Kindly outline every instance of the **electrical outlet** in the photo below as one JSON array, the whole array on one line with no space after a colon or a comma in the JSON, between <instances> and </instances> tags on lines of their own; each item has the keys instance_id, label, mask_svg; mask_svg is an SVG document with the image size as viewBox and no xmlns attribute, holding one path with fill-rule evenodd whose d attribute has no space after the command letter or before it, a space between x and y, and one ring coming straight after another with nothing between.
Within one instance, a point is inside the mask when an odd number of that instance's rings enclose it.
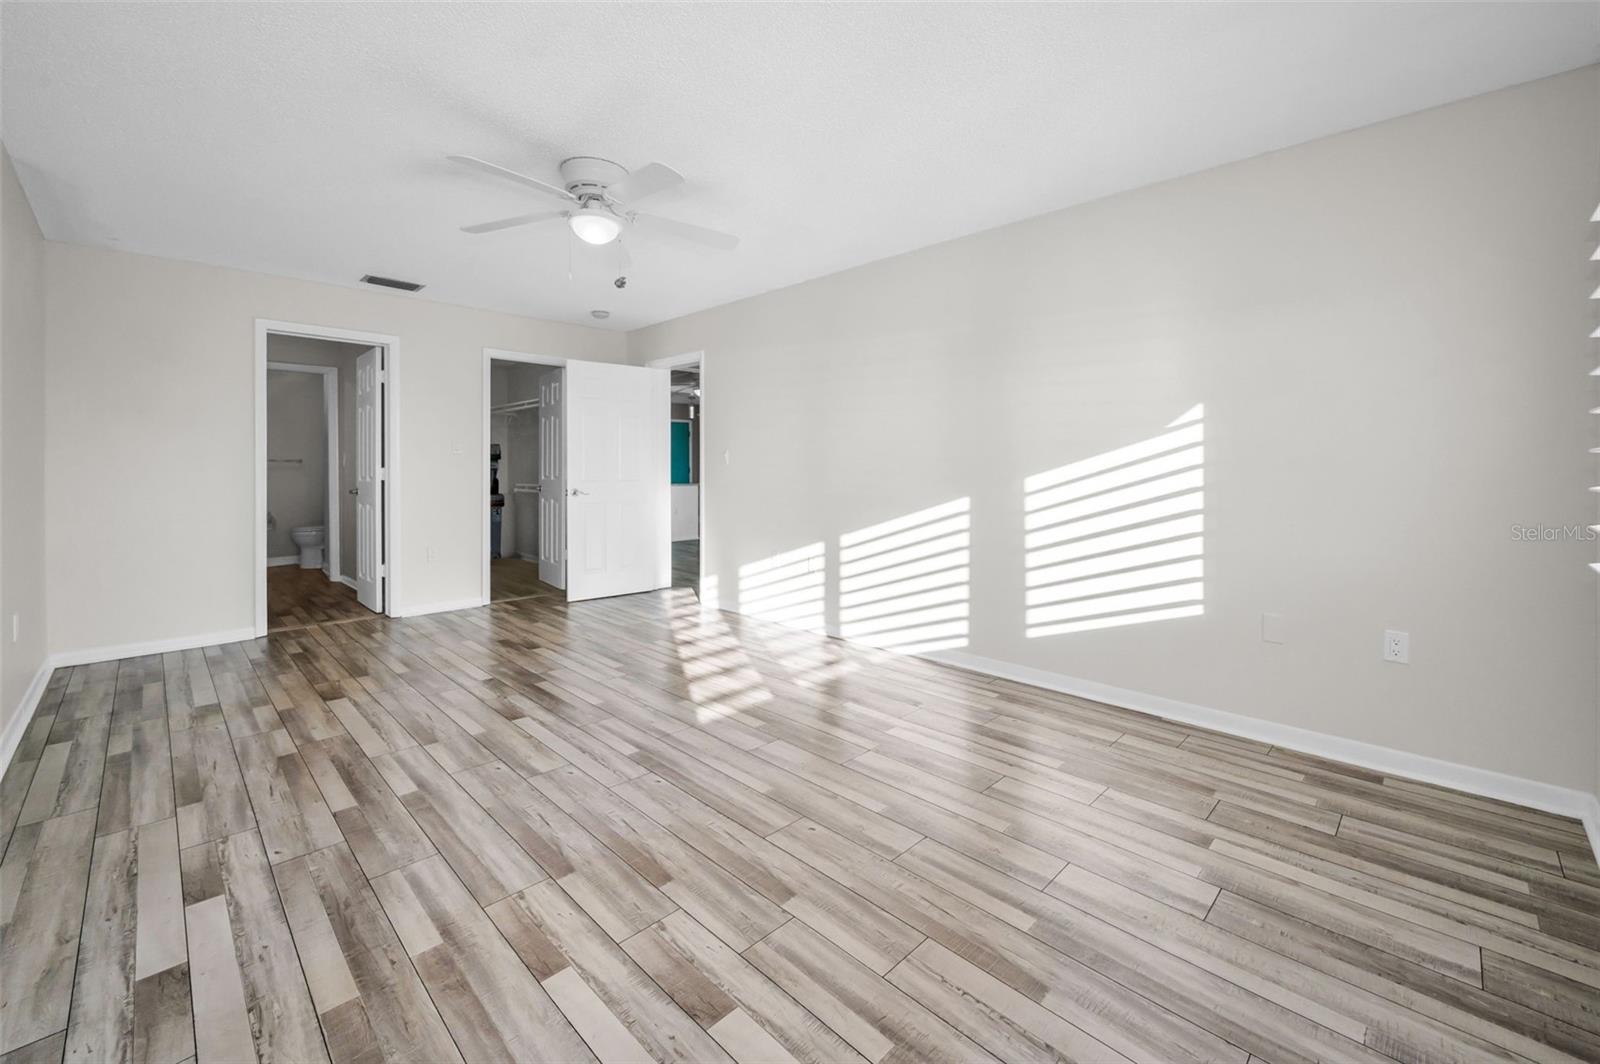
<instances>
[{"instance_id":1,"label":"electrical outlet","mask_svg":"<svg viewBox=\"0 0 1600 1064\"><path fill-rule=\"evenodd\" d=\"M1403 664L1409 664L1409 633L1391 630L1385 630L1382 653L1383 660Z\"/></svg>"},{"instance_id":2,"label":"electrical outlet","mask_svg":"<svg viewBox=\"0 0 1600 1064\"><path fill-rule=\"evenodd\" d=\"M426 560L429 564L435 561L436 555L434 547L430 545L426 547L425 554Z\"/></svg>"}]
</instances>

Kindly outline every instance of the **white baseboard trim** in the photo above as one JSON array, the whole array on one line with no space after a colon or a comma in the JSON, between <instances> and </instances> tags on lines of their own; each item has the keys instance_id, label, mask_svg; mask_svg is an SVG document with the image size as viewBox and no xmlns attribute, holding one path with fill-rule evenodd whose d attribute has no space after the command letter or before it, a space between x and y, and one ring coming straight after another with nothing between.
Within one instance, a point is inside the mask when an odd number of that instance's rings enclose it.
<instances>
[{"instance_id":1,"label":"white baseboard trim","mask_svg":"<svg viewBox=\"0 0 1600 1064\"><path fill-rule=\"evenodd\" d=\"M204 634L173 637L161 640L65 651L52 655L51 661L53 668L85 664L206 647L214 645L243 641L258 638L254 626Z\"/></svg>"},{"instance_id":2,"label":"white baseboard trim","mask_svg":"<svg viewBox=\"0 0 1600 1064\"><path fill-rule=\"evenodd\" d=\"M341 575L336 577L329 577L334 581L349 587L353 590L357 588L355 580L351 577Z\"/></svg>"},{"instance_id":3,"label":"white baseboard trim","mask_svg":"<svg viewBox=\"0 0 1600 1064\"><path fill-rule=\"evenodd\" d=\"M30 724L51 676L56 666L50 657L46 657L40 664L38 669L0 737L0 775L4 774Z\"/></svg>"},{"instance_id":4,"label":"white baseboard trim","mask_svg":"<svg viewBox=\"0 0 1600 1064\"><path fill-rule=\"evenodd\" d=\"M273 567L293 565L298 565L299 561L299 555L271 557L267 558L267 567Z\"/></svg>"},{"instance_id":5,"label":"white baseboard trim","mask_svg":"<svg viewBox=\"0 0 1600 1064\"><path fill-rule=\"evenodd\" d=\"M1590 795L1588 799L1588 807L1582 816L1593 856L1600 861L1600 795Z\"/></svg>"},{"instance_id":6,"label":"white baseboard trim","mask_svg":"<svg viewBox=\"0 0 1600 1064\"><path fill-rule=\"evenodd\" d=\"M486 604L481 595L471 598L414 606L405 606L397 610L394 615L398 617L410 617L445 612L450 612L467 609L478 608Z\"/></svg>"},{"instance_id":7,"label":"white baseboard trim","mask_svg":"<svg viewBox=\"0 0 1600 1064\"><path fill-rule=\"evenodd\" d=\"M959 651L933 651L917 656L967 670L1151 714L1161 718L1250 739L1424 783L1429 783L1583 820L1595 853L1600 854L1600 799L1585 792L1293 726L1220 710Z\"/></svg>"}]
</instances>

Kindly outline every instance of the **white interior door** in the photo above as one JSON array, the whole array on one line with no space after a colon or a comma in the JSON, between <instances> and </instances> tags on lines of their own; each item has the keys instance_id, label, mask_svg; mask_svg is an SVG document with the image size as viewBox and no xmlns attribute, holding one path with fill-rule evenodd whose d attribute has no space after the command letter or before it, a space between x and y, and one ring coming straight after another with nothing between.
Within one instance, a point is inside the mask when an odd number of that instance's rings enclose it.
<instances>
[{"instance_id":1,"label":"white interior door","mask_svg":"<svg viewBox=\"0 0 1600 1064\"><path fill-rule=\"evenodd\" d=\"M374 347L357 357L355 400L356 422L356 557L355 580L358 601L370 610L382 613L384 608L383 492L385 488L385 461L383 449L383 387L382 350Z\"/></svg>"},{"instance_id":2,"label":"white interior door","mask_svg":"<svg viewBox=\"0 0 1600 1064\"><path fill-rule=\"evenodd\" d=\"M540 374L538 381L538 540L539 580L558 588L566 589L566 445L563 411L563 369L551 369Z\"/></svg>"},{"instance_id":3,"label":"white interior door","mask_svg":"<svg viewBox=\"0 0 1600 1064\"><path fill-rule=\"evenodd\" d=\"M668 370L577 361L566 366L568 601L656 590L670 585L670 415Z\"/></svg>"}]
</instances>

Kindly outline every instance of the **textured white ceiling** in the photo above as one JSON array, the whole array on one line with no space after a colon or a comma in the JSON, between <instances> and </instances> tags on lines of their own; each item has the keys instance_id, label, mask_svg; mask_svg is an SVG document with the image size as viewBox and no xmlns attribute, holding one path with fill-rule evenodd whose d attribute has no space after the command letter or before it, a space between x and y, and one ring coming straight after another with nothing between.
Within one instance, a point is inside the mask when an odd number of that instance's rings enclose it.
<instances>
[{"instance_id":1,"label":"textured white ceiling","mask_svg":"<svg viewBox=\"0 0 1600 1064\"><path fill-rule=\"evenodd\" d=\"M592 325L590 309L609 309L608 328L632 328L1111 193L1590 63L1600 58L1600 23L1594 3L682 5L272 4L6 4L3 19L3 136L48 238L346 284L369 272L426 282L428 298ZM648 209L741 234L744 244L732 255L631 238L628 288L616 290L617 250L572 246L562 225L470 237L456 227L544 206L533 194L445 163L445 153L475 154L553 180L562 157L591 153L634 167L658 159L686 174L688 188L649 201Z\"/></svg>"}]
</instances>

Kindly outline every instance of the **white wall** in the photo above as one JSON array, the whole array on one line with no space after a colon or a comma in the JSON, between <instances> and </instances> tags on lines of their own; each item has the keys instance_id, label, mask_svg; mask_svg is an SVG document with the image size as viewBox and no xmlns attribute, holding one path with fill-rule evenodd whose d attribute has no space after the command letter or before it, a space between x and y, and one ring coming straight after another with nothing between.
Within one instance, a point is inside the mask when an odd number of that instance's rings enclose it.
<instances>
[{"instance_id":1,"label":"white wall","mask_svg":"<svg viewBox=\"0 0 1600 1064\"><path fill-rule=\"evenodd\" d=\"M47 569L52 651L79 650L250 629L254 623L254 321L265 318L398 336L400 568L396 599L402 611L479 599L481 592L482 350L485 346L618 362L626 355L622 334L451 306L412 296L346 288L50 242L46 247L48 365L46 510L51 548ZM158 564L176 548L183 564ZM85 519L84 497L93 498L94 520Z\"/></svg>"},{"instance_id":2,"label":"white wall","mask_svg":"<svg viewBox=\"0 0 1600 1064\"><path fill-rule=\"evenodd\" d=\"M826 567L824 619L838 627L840 536L937 504L971 500L970 628L964 652L1568 787L1596 788L1596 597L1588 542L1518 542L1511 526L1591 523L1595 388L1588 386L1591 214L1600 198L1600 68L1592 67L1008 226L632 333L634 360L705 350L707 564L725 606L740 606L739 567L820 544ZM1024 478L1152 437L1195 404L1204 404L1204 616L1037 638L1024 633ZM1379 660L1384 628L1410 631L1411 665ZM1261 613L1283 614L1288 642L1262 642Z\"/></svg>"},{"instance_id":3,"label":"white wall","mask_svg":"<svg viewBox=\"0 0 1600 1064\"><path fill-rule=\"evenodd\" d=\"M15 715L46 655L45 542L44 491L46 341L43 280L44 242L33 214L14 173L9 155L0 147L0 736L9 736ZM12 617L18 618L18 639L12 642ZM0 763L9 750L0 750Z\"/></svg>"},{"instance_id":4,"label":"white wall","mask_svg":"<svg viewBox=\"0 0 1600 1064\"><path fill-rule=\"evenodd\" d=\"M327 435L322 376L303 372L268 370L268 510L270 517L267 551L270 559L299 554L290 534L297 527L327 524Z\"/></svg>"}]
</instances>

